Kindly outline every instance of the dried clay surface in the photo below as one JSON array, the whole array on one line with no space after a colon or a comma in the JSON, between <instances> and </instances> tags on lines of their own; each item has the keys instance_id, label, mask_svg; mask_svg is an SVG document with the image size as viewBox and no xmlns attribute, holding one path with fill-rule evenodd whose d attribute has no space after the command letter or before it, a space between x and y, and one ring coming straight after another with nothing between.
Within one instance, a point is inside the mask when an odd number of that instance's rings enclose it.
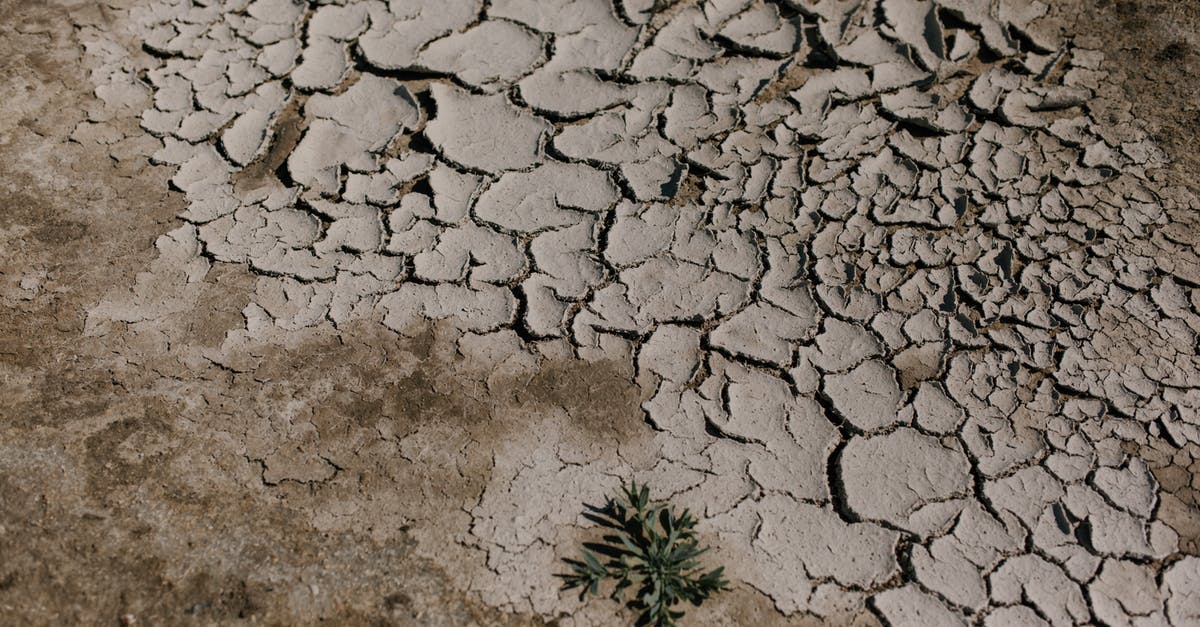
<instances>
[{"instance_id":1,"label":"dried clay surface","mask_svg":"<svg viewBox=\"0 0 1200 627\"><path fill-rule=\"evenodd\" d=\"M688 614L693 624L1014 625L1194 625L1200 622L1200 204L1196 191L1200 6L1188 2L989 0L117 0L0 1L0 208L0 614L22 624L612 624L621 607L560 592L561 559L598 532L581 513L631 477L700 515L700 533L734 589Z\"/></svg>"}]
</instances>

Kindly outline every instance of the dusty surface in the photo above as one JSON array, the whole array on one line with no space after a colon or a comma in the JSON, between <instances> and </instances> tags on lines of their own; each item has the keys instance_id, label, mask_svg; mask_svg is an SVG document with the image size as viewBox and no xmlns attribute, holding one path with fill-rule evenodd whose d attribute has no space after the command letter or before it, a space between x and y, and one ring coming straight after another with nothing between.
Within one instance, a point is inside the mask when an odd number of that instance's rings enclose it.
<instances>
[{"instance_id":1,"label":"dusty surface","mask_svg":"<svg viewBox=\"0 0 1200 627\"><path fill-rule=\"evenodd\" d=\"M591 534L579 512L631 476L697 511L736 588L689 616L698 624L1192 624L1200 619L1200 271L1195 139L1200 129L1200 5L1162 0L1087 2L920 0L781 2L520 1L356 2L0 2L0 230L0 623L110 623L605 624L616 608L557 592L558 560Z\"/></svg>"}]
</instances>

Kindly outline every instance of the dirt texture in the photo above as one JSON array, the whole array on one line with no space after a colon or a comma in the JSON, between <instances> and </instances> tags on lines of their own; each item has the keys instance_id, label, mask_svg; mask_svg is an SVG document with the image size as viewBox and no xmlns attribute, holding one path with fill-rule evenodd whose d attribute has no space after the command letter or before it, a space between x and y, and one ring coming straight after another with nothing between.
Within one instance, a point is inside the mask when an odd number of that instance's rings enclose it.
<instances>
[{"instance_id":1,"label":"dirt texture","mask_svg":"<svg viewBox=\"0 0 1200 627\"><path fill-rule=\"evenodd\" d=\"M1200 4L1189 0L1064 0L1000 39L1013 40L1011 54L924 50L905 17L925 0L871 2L845 22L907 42L906 63L936 77L918 83L954 103L992 66L1033 80L1039 63L1069 49L1038 79L1087 89L1085 101L1034 112L1052 119L1084 118L1113 155L1065 144L1073 160L1046 156L1038 195L1058 183L1081 209L1054 234L1032 234L1036 217L987 213L1008 191L979 192L945 225L939 213L878 224L825 204L807 214L801 196L872 160L889 140L978 134L985 123L1035 136L1033 153L1064 144L993 109L956 131L881 94L834 93L815 119L773 126L781 102L807 113L799 91L839 63L819 45L842 2L579 2L582 27L542 23L528 2L469 3L461 22L409 32L414 50L386 38L388 3L213 2L0 0L0 260L0 625L155 624L589 625L631 620L626 609L557 590L561 561L596 533L580 514L632 476L699 513L713 562L729 564L734 589L687 613L694 625L1069 624L1188 624L1200 617L1200 380L1195 379L1200 324L1200 154ZM589 69L582 92L532 80L572 50L600 65L603 46L631 33L630 48L668 50ZM755 144L798 125L827 132L832 105L891 108L834 129L843 143L803 140L802 155ZM219 79L202 63L208 40L262 63L258 92L227 79L257 72L231 63ZM628 164L588 134L613 110L629 133L648 109ZM700 6L747 5L714 37L671 26ZM789 161L803 163L804 181L750 198L760 163ZM736 126L695 142L695 153L639 152L657 132L683 143L723 124L721 101L738 112ZM705 94L690 102L692 78L652 76L670 60L706 70ZM714 233L704 262L687 265L683 232ZM672 126L678 102L708 106L690 131ZM981 29L942 9L931 20L982 41ZM1067 264L1035 280L1048 297L1013 277L1061 258ZM282 67L259 53L291 37L299 42ZM722 209L687 227L685 212L700 206ZM757 87L735 78L774 63ZM852 140L868 146L861 154L827 156ZM868 255L888 247L894 275ZM791 258L767 242L774 237L801 252ZM1006 167L998 147L983 175ZM614 83L639 93L604 96ZM741 171L725 155L751 155Z\"/></svg>"}]
</instances>

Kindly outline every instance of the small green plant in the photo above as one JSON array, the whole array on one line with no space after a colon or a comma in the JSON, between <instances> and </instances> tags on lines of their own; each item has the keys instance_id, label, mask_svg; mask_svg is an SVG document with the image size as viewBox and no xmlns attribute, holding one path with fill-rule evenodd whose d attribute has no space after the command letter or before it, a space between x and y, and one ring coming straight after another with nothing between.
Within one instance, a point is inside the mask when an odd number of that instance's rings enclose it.
<instances>
[{"instance_id":1,"label":"small green plant","mask_svg":"<svg viewBox=\"0 0 1200 627\"><path fill-rule=\"evenodd\" d=\"M700 547L694 529L697 521L687 509L678 515L666 504L649 504L649 488L631 483L622 488L623 503L611 498L602 509L593 509L588 518L611 530L600 543L585 543L580 560L566 559L573 572L560 576L565 580L564 589L580 588L580 596L599 595L601 583L607 578L616 581L611 597L640 613L636 625L672 627L685 612L672 608L683 601L697 606L717 592L727 589L728 583L723 576L723 566L704 572L698 559L709 547ZM625 599L630 590L634 595Z\"/></svg>"}]
</instances>

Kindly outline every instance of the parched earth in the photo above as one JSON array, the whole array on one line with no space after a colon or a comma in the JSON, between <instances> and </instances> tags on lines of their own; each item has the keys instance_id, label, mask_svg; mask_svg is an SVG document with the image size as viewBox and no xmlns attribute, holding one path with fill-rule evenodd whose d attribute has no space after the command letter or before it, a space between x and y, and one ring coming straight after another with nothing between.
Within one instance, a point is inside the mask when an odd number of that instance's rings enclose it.
<instances>
[{"instance_id":1,"label":"parched earth","mask_svg":"<svg viewBox=\"0 0 1200 627\"><path fill-rule=\"evenodd\" d=\"M562 560L599 533L581 514L631 477L651 483L655 496L692 509L734 588L687 615L695 625L1192 625L1200 623L1200 184L1200 4L1192 0L520 0L0 0L0 624L612 624L632 618L616 604L559 591Z\"/></svg>"}]
</instances>

